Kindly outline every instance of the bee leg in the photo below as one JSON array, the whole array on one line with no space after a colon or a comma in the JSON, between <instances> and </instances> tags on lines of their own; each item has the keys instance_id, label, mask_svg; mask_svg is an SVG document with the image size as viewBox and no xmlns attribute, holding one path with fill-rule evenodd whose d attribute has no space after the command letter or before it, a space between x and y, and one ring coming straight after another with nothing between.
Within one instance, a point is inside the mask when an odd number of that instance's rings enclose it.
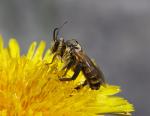
<instances>
[{"instance_id":1,"label":"bee leg","mask_svg":"<svg viewBox=\"0 0 150 116\"><path fill-rule=\"evenodd\" d=\"M56 58L58 54L56 53L53 57L51 63L49 64L52 64Z\"/></svg>"},{"instance_id":2,"label":"bee leg","mask_svg":"<svg viewBox=\"0 0 150 116\"><path fill-rule=\"evenodd\" d=\"M61 70L65 70L65 73L62 75L62 77L66 75L69 70L74 65L74 61L73 60L69 61L65 66L63 66L63 68ZM65 69L66 69L66 70Z\"/></svg>"},{"instance_id":3,"label":"bee leg","mask_svg":"<svg viewBox=\"0 0 150 116\"><path fill-rule=\"evenodd\" d=\"M46 63L46 65L49 65L53 63L56 58L58 54L56 53L53 57L51 62L50 63Z\"/></svg>"},{"instance_id":4,"label":"bee leg","mask_svg":"<svg viewBox=\"0 0 150 116\"><path fill-rule=\"evenodd\" d=\"M68 81L75 80L79 74L82 68L82 64L80 62L75 68L73 76L70 78L60 78L60 81Z\"/></svg>"},{"instance_id":5,"label":"bee leg","mask_svg":"<svg viewBox=\"0 0 150 116\"><path fill-rule=\"evenodd\" d=\"M79 85L76 87L74 88L77 90L81 89L82 88L88 84L86 79L83 84Z\"/></svg>"}]
</instances>

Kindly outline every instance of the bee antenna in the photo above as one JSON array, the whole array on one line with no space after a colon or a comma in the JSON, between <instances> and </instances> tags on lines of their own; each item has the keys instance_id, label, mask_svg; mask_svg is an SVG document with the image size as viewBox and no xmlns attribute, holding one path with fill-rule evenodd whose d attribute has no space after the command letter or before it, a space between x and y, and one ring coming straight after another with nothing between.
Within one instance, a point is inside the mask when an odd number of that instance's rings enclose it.
<instances>
[{"instance_id":1,"label":"bee antenna","mask_svg":"<svg viewBox=\"0 0 150 116\"><path fill-rule=\"evenodd\" d=\"M55 28L53 32L53 40L56 41L57 39L59 28Z\"/></svg>"},{"instance_id":2,"label":"bee antenna","mask_svg":"<svg viewBox=\"0 0 150 116\"><path fill-rule=\"evenodd\" d=\"M64 25L68 23L68 21L65 21L60 27L56 27L53 32L53 39L55 42L58 38L59 32L61 28L63 28Z\"/></svg>"},{"instance_id":3,"label":"bee antenna","mask_svg":"<svg viewBox=\"0 0 150 116\"><path fill-rule=\"evenodd\" d=\"M68 23L68 21L66 21L59 27L59 31L62 27L63 28L64 25Z\"/></svg>"}]
</instances>

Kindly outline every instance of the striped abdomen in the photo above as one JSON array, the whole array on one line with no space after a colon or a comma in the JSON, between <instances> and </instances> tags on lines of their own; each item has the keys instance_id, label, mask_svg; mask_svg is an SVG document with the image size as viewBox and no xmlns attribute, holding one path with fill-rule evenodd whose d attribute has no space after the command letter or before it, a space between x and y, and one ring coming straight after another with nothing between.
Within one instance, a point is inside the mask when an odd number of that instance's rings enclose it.
<instances>
[{"instance_id":1,"label":"striped abdomen","mask_svg":"<svg viewBox=\"0 0 150 116\"><path fill-rule=\"evenodd\" d=\"M95 66L94 66L93 62L90 66L84 66L82 70L84 75L86 78L87 82L89 85L91 89L98 90L103 83L104 85L104 80L103 73Z\"/></svg>"}]
</instances>

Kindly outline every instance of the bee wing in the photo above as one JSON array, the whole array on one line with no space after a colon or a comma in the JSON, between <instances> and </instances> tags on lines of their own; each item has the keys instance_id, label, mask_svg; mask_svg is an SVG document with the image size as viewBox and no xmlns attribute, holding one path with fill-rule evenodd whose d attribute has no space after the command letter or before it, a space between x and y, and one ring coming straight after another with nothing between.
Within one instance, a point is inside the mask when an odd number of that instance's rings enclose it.
<instances>
[{"instance_id":1,"label":"bee wing","mask_svg":"<svg viewBox=\"0 0 150 116\"><path fill-rule=\"evenodd\" d=\"M78 57L78 60L84 63L89 67L91 67L91 66L93 63L91 59L83 52L78 52L76 56Z\"/></svg>"},{"instance_id":2,"label":"bee wing","mask_svg":"<svg viewBox=\"0 0 150 116\"><path fill-rule=\"evenodd\" d=\"M106 82L105 81L103 72L100 70L101 69L96 67L99 73L101 84L104 86L106 86Z\"/></svg>"}]
</instances>

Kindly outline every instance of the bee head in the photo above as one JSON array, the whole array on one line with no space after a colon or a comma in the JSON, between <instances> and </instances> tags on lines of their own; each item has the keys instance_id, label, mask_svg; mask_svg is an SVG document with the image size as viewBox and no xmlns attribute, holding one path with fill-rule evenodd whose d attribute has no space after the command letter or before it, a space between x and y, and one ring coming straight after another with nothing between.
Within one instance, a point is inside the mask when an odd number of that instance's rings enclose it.
<instances>
[{"instance_id":1,"label":"bee head","mask_svg":"<svg viewBox=\"0 0 150 116\"><path fill-rule=\"evenodd\" d=\"M60 30L67 22L66 20L61 26L54 29L53 34L53 40L51 49L52 53L55 53L57 50L60 43L60 42L64 42L63 38L58 39L58 37Z\"/></svg>"},{"instance_id":2,"label":"bee head","mask_svg":"<svg viewBox=\"0 0 150 116\"><path fill-rule=\"evenodd\" d=\"M70 48L71 52L72 50L76 52L82 51L81 45L75 40L73 39L71 40L66 41L66 46Z\"/></svg>"}]
</instances>

